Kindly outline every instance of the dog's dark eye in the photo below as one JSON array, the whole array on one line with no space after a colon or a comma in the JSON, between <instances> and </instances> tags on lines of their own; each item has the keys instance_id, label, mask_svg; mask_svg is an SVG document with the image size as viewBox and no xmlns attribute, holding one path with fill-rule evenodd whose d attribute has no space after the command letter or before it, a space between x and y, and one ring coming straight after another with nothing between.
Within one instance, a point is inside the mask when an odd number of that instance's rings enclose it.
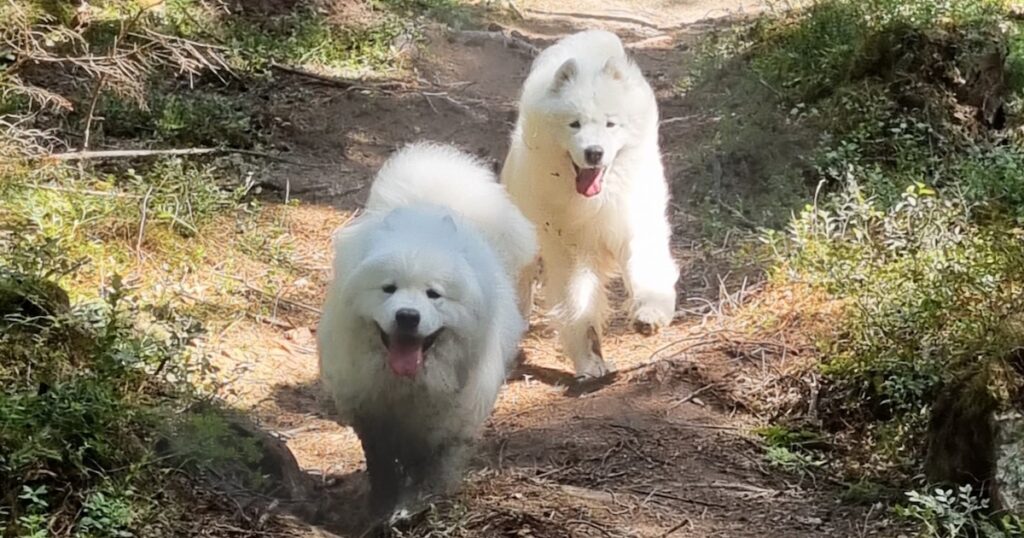
<instances>
[{"instance_id":1,"label":"dog's dark eye","mask_svg":"<svg viewBox=\"0 0 1024 538\"><path fill-rule=\"evenodd\" d=\"M613 121L609 121L606 123L606 127L611 128L615 127L616 125L617 124Z\"/></svg>"},{"instance_id":2,"label":"dog's dark eye","mask_svg":"<svg viewBox=\"0 0 1024 538\"><path fill-rule=\"evenodd\" d=\"M579 121L574 121L568 125L574 129L578 129L582 126L581 125Z\"/></svg>"},{"instance_id":3,"label":"dog's dark eye","mask_svg":"<svg viewBox=\"0 0 1024 538\"><path fill-rule=\"evenodd\" d=\"M427 297L430 299L437 299L441 297L441 294L436 291L433 289L428 289L426 293Z\"/></svg>"},{"instance_id":4,"label":"dog's dark eye","mask_svg":"<svg viewBox=\"0 0 1024 538\"><path fill-rule=\"evenodd\" d=\"M392 285L386 285L382 287L382 291L387 294L391 294L395 293L397 289L396 285L390 284Z\"/></svg>"}]
</instances>

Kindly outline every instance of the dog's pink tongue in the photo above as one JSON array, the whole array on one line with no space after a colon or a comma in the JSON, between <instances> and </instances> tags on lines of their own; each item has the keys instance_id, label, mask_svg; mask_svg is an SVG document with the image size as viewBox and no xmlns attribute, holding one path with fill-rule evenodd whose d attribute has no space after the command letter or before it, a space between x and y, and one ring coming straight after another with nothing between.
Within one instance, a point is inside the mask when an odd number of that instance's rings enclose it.
<instances>
[{"instance_id":1,"label":"dog's pink tongue","mask_svg":"<svg viewBox=\"0 0 1024 538\"><path fill-rule=\"evenodd\" d=\"M423 355L420 341L411 341L403 342L399 341L397 342L392 342L388 349L388 364L392 371L397 375L405 377L414 377L417 373L423 361Z\"/></svg>"},{"instance_id":2,"label":"dog's pink tongue","mask_svg":"<svg viewBox=\"0 0 1024 538\"><path fill-rule=\"evenodd\" d=\"M600 193L601 189L601 184L604 168L582 168L577 172L576 181L576 188L578 193L587 197L591 197Z\"/></svg>"}]
</instances>

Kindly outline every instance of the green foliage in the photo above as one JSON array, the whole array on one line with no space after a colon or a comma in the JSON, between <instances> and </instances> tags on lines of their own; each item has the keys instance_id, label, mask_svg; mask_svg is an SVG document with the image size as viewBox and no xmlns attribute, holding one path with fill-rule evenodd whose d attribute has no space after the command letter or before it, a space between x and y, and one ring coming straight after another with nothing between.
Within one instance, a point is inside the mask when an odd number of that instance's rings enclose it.
<instances>
[{"instance_id":1,"label":"green foliage","mask_svg":"<svg viewBox=\"0 0 1024 538\"><path fill-rule=\"evenodd\" d=\"M697 88L721 78L736 91L721 114L719 155L745 163L769 163L750 170L766 184L790 185L771 191L803 194L808 175L825 181L826 191L844 189L850 177L883 207L898 203L906 186L921 182L946 191L957 190L971 204L989 204L993 209L1021 216L1021 171L1024 155L1010 128L1021 123L1024 36L1017 25L1008 22L1006 3L994 0L957 1L831 0L816 2L806 10L761 18L751 26L714 36L699 47L694 78L685 85ZM804 132L822 133L809 147L781 160L773 146L799 147L800 143L786 140ZM769 113L745 103L776 100L785 114L777 114L767 122L758 118ZM773 204L777 217L786 218L792 205L783 199ZM756 223L772 226L774 220L743 212ZM729 129L734 115L741 128ZM799 172L806 164L812 165L803 178Z\"/></svg>"},{"instance_id":2,"label":"green foliage","mask_svg":"<svg viewBox=\"0 0 1024 538\"><path fill-rule=\"evenodd\" d=\"M970 486L964 485L957 490L936 488L932 494L913 491L906 493L910 504L896 508L896 514L915 521L923 526L922 536L938 538L960 538L969 529L974 527L976 519L984 513L988 501L980 500L972 492Z\"/></svg>"},{"instance_id":3,"label":"green foliage","mask_svg":"<svg viewBox=\"0 0 1024 538\"><path fill-rule=\"evenodd\" d=\"M262 71L273 62L331 68L349 71L386 70L396 67L397 57L392 45L406 30L401 17L384 11L369 24L341 25L333 23L324 15L311 7L301 6L286 13L263 17L221 16L219 12L200 0L179 0L168 4L163 20L171 32L192 38L220 43L225 46L229 60L236 68L248 71Z\"/></svg>"},{"instance_id":4,"label":"green foliage","mask_svg":"<svg viewBox=\"0 0 1024 538\"><path fill-rule=\"evenodd\" d=\"M833 0L817 2L805 11L764 18L745 29L718 38L699 53L703 81L732 71L746 93L769 90L784 113L784 124L821 133L803 161L818 188L812 201L793 218L787 232L765 231L764 238L778 255L777 278L813 283L843 302L845 315L835 337L821 343L824 388L819 408L825 430L842 435L844 452L858 461L849 466L858 477L897 483L919 471L929 408L945 385L965 375L993 367L1021 342L1024 299L1024 152L1014 132L1022 122L1021 33L1009 19L1004 2L985 0L958 1ZM765 432L771 458L780 465L793 465L801 451L788 430ZM735 140L736 147L759 140L746 129ZM784 171L764 181L786 181ZM795 191L806 185L790 179Z\"/></svg>"},{"instance_id":5,"label":"green foliage","mask_svg":"<svg viewBox=\"0 0 1024 538\"><path fill-rule=\"evenodd\" d=\"M82 505L82 516L77 525L77 534L84 537L131 537L136 535L131 530L135 522L140 519L140 511L134 490L129 486L110 484L104 484L89 493Z\"/></svg>"},{"instance_id":6,"label":"green foliage","mask_svg":"<svg viewBox=\"0 0 1024 538\"><path fill-rule=\"evenodd\" d=\"M833 343L824 370L849 405L875 417L914 416L930 404L942 384L982 362L999 360L1015 343L1014 319L1024 304L1024 253L1019 234L1008 226L981 225L974 220L975 208L957 196L945 198L921 184L908 188L900 201L888 209L867 197L852 182L846 192L817 207L809 206L792 225L788 268L796 278L810 279L850 302L844 333Z\"/></svg>"},{"instance_id":7,"label":"green foliage","mask_svg":"<svg viewBox=\"0 0 1024 538\"><path fill-rule=\"evenodd\" d=\"M935 488L931 493L915 491L906 492L908 504L895 507L894 512L899 516L919 524L921 528L919 535L923 538L958 538L970 536L985 538L1016 538L1024 535L1024 522L1018 517L1011 515L1003 515L991 520L987 515L988 501L979 498L968 484L955 489Z\"/></svg>"},{"instance_id":8,"label":"green foliage","mask_svg":"<svg viewBox=\"0 0 1024 538\"><path fill-rule=\"evenodd\" d=\"M179 89L175 91L153 89L148 94L146 110L139 107L134 103L110 96L102 102L99 108L103 117L102 134L116 138L155 138L159 141L172 146L181 147L225 146L235 148L250 148L256 145L261 135L258 122L254 122L255 112L251 110L243 99L209 91Z\"/></svg>"},{"instance_id":9,"label":"green foliage","mask_svg":"<svg viewBox=\"0 0 1024 538\"><path fill-rule=\"evenodd\" d=\"M352 71L389 68L394 66L395 55L392 50L392 43L401 34L403 27L399 20L389 18L366 28L337 27L314 15L302 12L268 21L262 21L258 23L238 22L230 28L226 39L231 49L242 51L237 60L250 69L263 69L271 62L332 67Z\"/></svg>"},{"instance_id":10,"label":"green foliage","mask_svg":"<svg viewBox=\"0 0 1024 538\"><path fill-rule=\"evenodd\" d=\"M778 19L765 19L755 27L753 40L757 43L751 67L795 102L813 100L866 76L884 75L887 68L909 71L928 68L915 54L916 39L923 39L925 34L955 34L954 40L960 49L954 62L967 58L979 47L984 47L992 32L996 31L1006 9L1006 3L999 0L873 0L864 2L852 0L833 0L813 3L806 13Z\"/></svg>"},{"instance_id":11,"label":"green foliage","mask_svg":"<svg viewBox=\"0 0 1024 538\"><path fill-rule=\"evenodd\" d=\"M755 431L764 440L766 447L765 458L770 465L790 473L810 476L815 471L823 467L826 463L820 450L823 439L818 433L806 430L794 430L778 425L770 425Z\"/></svg>"},{"instance_id":12,"label":"green foliage","mask_svg":"<svg viewBox=\"0 0 1024 538\"><path fill-rule=\"evenodd\" d=\"M71 167L47 166L0 175L0 229L8 232L0 235L0 251L5 253L4 263L20 272L60 277L69 274L72 269L106 253L121 257L127 254L113 239L137 242L145 213L145 226L143 238L158 237L165 231L181 236L191 236L215 215L238 204L247 192L246 186L232 185L227 170L211 165L196 164L176 157L159 161L143 170L128 169L118 173L78 178Z\"/></svg>"},{"instance_id":13,"label":"green foliage","mask_svg":"<svg viewBox=\"0 0 1024 538\"><path fill-rule=\"evenodd\" d=\"M765 454L765 458L770 465L774 467L793 474L811 476L815 470L822 468L826 463L824 460L816 458L814 454L808 452L780 446L767 447Z\"/></svg>"},{"instance_id":14,"label":"green foliage","mask_svg":"<svg viewBox=\"0 0 1024 538\"><path fill-rule=\"evenodd\" d=\"M140 465L153 457L148 436L161 416L169 412L175 396L192 394L191 380L204 372L203 360L189 347L199 328L193 321L136 303L116 278L102 301L83 302L45 316L11 313L0 319L0 384L5 388L0 394L0 488L21 494L0 500L0 526L19 535L47 535L47 529L74 523L82 536L122 536L146 510L144 499L136 499L135 491L152 489L155 470ZM134 320L147 313L155 320L143 329ZM17 275L1 273L8 282L23 280Z\"/></svg>"},{"instance_id":15,"label":"green foliage","mask_svg":"<svg viewBox=\"0 0 1024 538\"><path fill-rule=\"evenodd\" d=\"M814 431L802 430L792 430L780 425L770 425L759 429L755 432L762 437L766 445L770 447L784 447L788 448L799 447L808 447L822 444L822 438L820 434Z\"/></svg>"},{"instance_id":16,"label":"green foliage","mask_svg":"<svg viewBox=\"0 0 1024 538\"><path fill-rule=\"evenodd\" d=\"M452 27L458 27L470 24L473 20L463 0L373 0L371 4L391 12L401 17L409 17L421 14L436 20L441 21Z\"/></svg>"},{"instance_id":17,"label":"green foliage","mask_svg":"<svg viewBox=\"0 0 1024 538\"><path fill-rule=\"evenodd\" d=\"M179 462L201 472L211 472L223 479L231 479L232 482L257 491L268 483L260 468L261 459L264 455L257 440L238 426L242 421L232 419L229 412L210 406L198 406L163 427L166 444L162 451Z\"/></svg>"},{"instance_id":18,"label":"green foliage","mask_svg":"<svg viewBox=\"0 0 1024 538\"><path fill-rule=\"evenodd\" d=\"M148 245L170 261L185 239L199 232L216 215L235 208L246 190L230 185L222 168L169 158L140 170L126 169L105 175L52 164L27 168L14 165L0 169L0 387L0 491L22 491L18 497L0 497L0 526L13 535L49 536L54 528L73 529L76 536L130 536L153 516L151 497L157 484L165 483L152 442L177 409L197 396L197 384L206 380L207 361L192 343L204 332L198 320L180 314L166 299L136 296L115 274L130 267L137 247ZM51 281L68 284L74 302ZM101 277L105 287L99 291L92 287Z\"/></svg>"},{"instance_id":19,"label":"green foliage","mask_svg":"<svg viewBox=\"0 0 1024 538\"><path fill-rule=\"evenodd\" d=\"M374 2L365 22L344 24L307 4L270 16L252 16L251 11L228 12L224 3L199 0L170 0L144 12L138 2L116 0L81 3L17 0L0 2L0 52L0 385L0 531L3 536L49 536L112 537L140 535L176 508L165 465L184 462L232 476L248 487L261 488L260 447L216 412L189 412L207 381L208 364L197 341L204 333L199 320L182 314L159 281L203 257L199 235L218 216L241 209L250 187L234 158L154 159L64 165L7 158L79 146L87 131L92 147L168 145L254 147L262 141L259 117L247 101L235 95L239 86L264 84L271 62L363 74L400 67L399 48L416 34L412 16L458 17L457 1L442 0ZM254 228L240 249L252 256L285 260L290 247L277 229L269 240ZM115 275L131 273L130 285Z\"/></svg>"}]
</instances>

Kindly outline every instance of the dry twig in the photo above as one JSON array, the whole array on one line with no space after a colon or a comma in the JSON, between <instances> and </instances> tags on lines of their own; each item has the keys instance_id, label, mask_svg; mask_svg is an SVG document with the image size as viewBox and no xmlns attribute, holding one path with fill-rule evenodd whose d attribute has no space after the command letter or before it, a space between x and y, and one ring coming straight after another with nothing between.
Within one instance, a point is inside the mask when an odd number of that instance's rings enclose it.
<instances>
[{"instance_id":1,"label":"dry twig","mask_svg":"<svg viewBox=\"0 0 1024 538\"><path fill-rule=\"evenodd\" d=\"M537 47L525 40L517 36L515 32L466 30L453 33L457 38L461 39L464 44L471 45L478 45L485 41L498 41L508 48L522 52L532 56L538 55L540 51Z\"/></svg>"},{"instance_id":2,"label":"dry twig","mask_svg":"<svg viewBox=\"0 0 1024 538\"><path fill-rule=\"evenodd\" d=\"M377 91L387 93L392 90L404 89L410 86L406 82L399 80L371 81L364 80L348 79L319 74L302 69L280 64L273 61L270 65L274 69L291 74L304 77L322 83L343 88L352 91Z\"/></svg>"},{"instance_id":3,"label":"dry twig","mask_svg":"<svg viewBox=\"0 0 1024 538\"><path fill-rule=\"evenodd\" d=\"M230 153L254 156L304 167L320 167L325 165L306 163L295 161L260 151L234 148L219 147L217 148L183 148L161 149L138 149L118 150L84 151L35 155L30 159L39 160L51 159L61 161L92 160L150 157L157 156L190 156L223 153Z\"/></svg>"}]
</instances>

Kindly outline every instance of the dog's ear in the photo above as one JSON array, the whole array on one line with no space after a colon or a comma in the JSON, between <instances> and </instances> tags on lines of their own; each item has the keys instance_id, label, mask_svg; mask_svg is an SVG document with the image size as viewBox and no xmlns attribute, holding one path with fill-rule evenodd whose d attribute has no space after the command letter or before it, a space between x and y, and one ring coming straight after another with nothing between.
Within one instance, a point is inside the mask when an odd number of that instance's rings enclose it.
<instances>
[{"instance_id":1,"label":"dog's ear","mask_svg":"<svg viewBox=\"0 0 1024 538\"><path fill-rule=\"evenodd\" d=\"M555 73L554 80L550 89L551 93L558 93L578 75L578 63L573 59L569 59L563 63Z\"/></svg>"},{"instance_id":2,"label":"dog's ear","mask_svg":"<svg viewBox=\"0 0 1024 538\"><path fill-rule=\"evenodd\" d=\"M607 61L602 70L604 74L617 81L625 80L629 61L624 57L612 57Z\"/></svg>"},{"instance_id":3,"label":"dog's ear","mask_svg":"<svg viewBox=\"0 0 1024 538\"><path fill-rule=\"evenodd\" d=\"M458 230L456 223L452 215L448 214L443 216L442 221L446 226L450 228L453 232Z\"/></svg>"}]
</instances>

